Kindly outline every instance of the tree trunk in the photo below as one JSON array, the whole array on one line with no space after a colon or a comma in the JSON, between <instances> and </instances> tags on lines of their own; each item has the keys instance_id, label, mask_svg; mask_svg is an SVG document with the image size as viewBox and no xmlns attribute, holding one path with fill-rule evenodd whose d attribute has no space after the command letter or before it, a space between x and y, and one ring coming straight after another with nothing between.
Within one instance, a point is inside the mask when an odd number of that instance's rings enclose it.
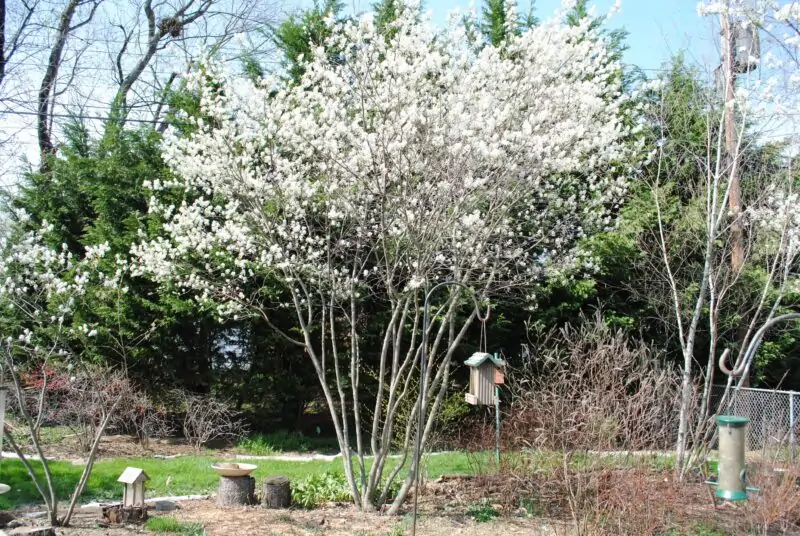
<instances>
[{"instance_id":1,"label":"tree trunk","mask_svg":"<svg viewBox=\"0 0 800 536\"><path fill-rule=\"evenodd\" d=\"M687 437L689 430L689 423L692 402L691 365L691 361L687 359L682 376L681 397L679 415L679 427L677 437L675 470L679 479L682 479L685 471L685 460Z\"/></svg>"},{"instance_id":2,"label":"tree trunk","mask_svg":"<svg viewBox=\"0 0 800 536\"><path fill-rule=\"evenodd\" d=\"M268 508L288 508L291 504L291 488L289 479L281 476L267 479L264 483L262 491L262 504Z\"/></svg>"},{"instance_id":3,"label":"tree trunk","mask_svg":"<svg viewBox=\"0 0 800 536\"><path fill-rule=\"evenodd\" d=\"M250 505L254 502L255 479L249 476L233 477L229 477L221 476L217 496L217 506L221 507L240 506Z\"/></svg>"}]
</instances>

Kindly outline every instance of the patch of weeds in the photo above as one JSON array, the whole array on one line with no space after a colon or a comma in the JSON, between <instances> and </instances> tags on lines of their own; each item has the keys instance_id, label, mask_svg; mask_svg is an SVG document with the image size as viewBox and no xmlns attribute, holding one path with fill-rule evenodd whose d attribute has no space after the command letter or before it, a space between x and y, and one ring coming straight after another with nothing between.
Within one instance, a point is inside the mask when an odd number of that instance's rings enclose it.
<instances>
[{"instance_id":1,"label":"patch of weeds","mask_svg":"<svg viewBox=\"0 0 800 536\"><path fill-rule=\"evenodd\" d=\"M71 429L65 426L44 426L39 431L39 440L42 445L56 445L62 443L67 437L76 435ZM13 428L12 435L17 443L22 446L30 444L30 435L26 425L20 425Z\"/></svg>"},{"instance_id":2,"label":"patch of weeds","mask_svg":"<svg viewBox=\"0 0 800 536\"><path fill-rule=\"evenodd\" d=\"M726 536L729 534L712 523L705 522L703 523L699 523L692 526L687 529L673 528L667 531L659 533L659 536Z\"/></svg>"},{"instance_id":3,"label":"patch of weeds","mask_svg":"<svg viewBox=\"0 0 800 536\"><path fill-rule=\"evenodd\" d=\"M406 533L406 531L403 525L404 524L397 524L385 535L388 536L404 536Z\"/></svg>"},{"instance_id":4,"label":"patch of weeds","mask_svg":"<svg viewBox=\"0 0 800 536\"><path fill-rule=\"evenodd\" d=\"M490 505L487 499L483 499L482 503L475 504L469 507L466 513L476 521L479 522L488 522L500 515L497 509Z\"/></svg>"},{"instance_id":5,"label":"patch of weeds","mask_svg":"<svg viewBox=\"0 0 800 536\"><path fill-rule=\"evenodd\" d=\"M312 509L325 502L350 502L351 496L344 475L340 473L328 472L312 475L292 485L292 502L307 509Z\"/></svg>"},{"instance_id":6,"label":"patch of weeds","mask_svg":"<svg viewBox=\"0 0 800 536\"><path fill-rule=\"evenodd\" d=\"M712 523L701 523L692 527L688 534L691 536L727 536L728 533L724 531L714 524Z\"/></svg>"},{"instance_id":7,"label":"patch of weeds","mask_svg":"<svg viewBox=\"0 0 800 536\"><path fill-rule=\"evenodd\" d=\"M147 530L160 534L177 534L181 536L204 536L204 531L203 526L198 523L190 523L182 522L173 517L154 517L149 519L146 524Z\"/></svg>"},{"instance_id":8,"label":"patch of weeds","mask_svg":"<svg viewBox=\"0 0 800 536\"><path fill-rule=\"evenodd\" d=\"M267 436L263 434L256 434L251 436L243 438L237 443L237 451L246 454L259 456L272 455L278 453L279 451L273 442L269 440Z\"/></svg>"}]
</instances>

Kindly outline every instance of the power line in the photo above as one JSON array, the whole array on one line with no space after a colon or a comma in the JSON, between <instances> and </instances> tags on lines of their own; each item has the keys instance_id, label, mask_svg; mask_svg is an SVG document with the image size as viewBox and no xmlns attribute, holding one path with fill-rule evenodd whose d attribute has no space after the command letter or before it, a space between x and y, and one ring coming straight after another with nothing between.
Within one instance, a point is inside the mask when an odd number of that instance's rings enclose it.
<instances>
[{"instance_id":1,"label":"power line","mask_svg":"<svg viewBox=\"0 0 800 536\"><path fill-rule=\"evenodd\" d=\"M104 121L112 121L117 119L107 116L95 116L75 114L49 113L48 117L64 118L69 119L93 120ZM34 116L38 116L37 112L0 110L0 115L11 115ZM123 122L130 123L141 123L152 124L156 121L152 119L147 119L125 118ZM32 126L27 126L24 128L32 128ZM157 121L162 123L165 121Z\"/></svg>"}]
</instances>

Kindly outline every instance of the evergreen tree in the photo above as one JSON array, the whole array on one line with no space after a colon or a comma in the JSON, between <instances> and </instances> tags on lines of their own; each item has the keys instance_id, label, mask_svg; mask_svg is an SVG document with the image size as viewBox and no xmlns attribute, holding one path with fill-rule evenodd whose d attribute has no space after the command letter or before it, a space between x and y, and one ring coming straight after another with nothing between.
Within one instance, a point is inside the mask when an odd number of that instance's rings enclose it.
<instances>
[{"instance_id":1,"label":"evergreen tree","mask_svg":"<svg viewBox=\"0 0 800 536\"><path fill-rule=\"evenodd\" d=\"M485 0L478 27L485 42L495 47L501 47L510 35L519 35L526 29L539 25L539 19L534 16L534 7L533 2L526 15L517 15L517 5L515 0ZM513 17L514 21L509 21L509 16Z\"/></svg>"},{"instance_id":2,"label":"evergreen tree","mask_svg":"<svg viewBox=\"0 0 800 536\"><path fill-rule=\"evenodd\" d=\"M297 83L300 79L304 71L302 58L309 58L314 48L321 46L330 35L326 19L331 16L339 20L344 4L339 0L324 0L320 2L315 0L314 7L303 11L290 17L278 26L274 33L274 42L284 56L283 65L289 79ZM331 50L331 61L336 61L337 54Z\"/></svg>"}]
</instances>

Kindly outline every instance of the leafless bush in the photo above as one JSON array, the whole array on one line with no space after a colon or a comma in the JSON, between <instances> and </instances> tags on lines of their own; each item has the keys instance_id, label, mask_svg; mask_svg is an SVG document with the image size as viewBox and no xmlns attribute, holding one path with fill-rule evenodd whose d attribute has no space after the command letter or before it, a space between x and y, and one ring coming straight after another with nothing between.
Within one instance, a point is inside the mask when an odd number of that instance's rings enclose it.
<instances>
[{"instance_id":1,"label":"leafless bush","mask_svg":"<svg viewBox=\"0 0 800 536\"><path fill-rule=\"evenodd\" d=\"M51 364L48 358L30 371L23 371L16 368L12 352L6 352L5 357L8 372L12 381L14 405L22 424L17 427L17 434L7 434L8 442L31 478L32 482L45 502L50 524L64 526L68 525L81 495L87 483L99 450L100 442L109 424L123 401L130 397L132 389L124 372L86 364L76 360L71 366ZM71 496L66 512L62 517L58 517L58 504L54 477L40 439L40 430L45 423L66 424L75 431L86 457L84 468ZM22 433L41 461L41 472L35 470L22 446L14 436Z\"/></svg>"},{"instance_id":2,"label":"leafless bush","mask_svg":"<svg viewBox=\"0 0 800 536\"><path fill-rule=\"evenodd\" d=\"M38 441L41 428L49 426L65 426L70 429L82 452L89 453L101 426L111 429L119 418L120 410L135 392L123 372L109 370L102 367L80 365L73 368L51 365L33 370L19 373L19 390L8 399L8 412L18 420L23 420L23 411L32 417L32 429L20 428L24 432L28 432L26 447L33 447L33 433Z\"/></svg>"},{"instance_id":3,"label":"leafless bush","mask_svg":"<svg viewBox=\"0 0 800 536\"><path fill-rule=\"evenodd\" d=\"M182 426L184 436L195 448L199 449L205 444L213 440L235 440L241 437L246 431L244 422L239 412L228 402L206 395L201 395L183 392L175 393L180 400L184 417Z\"/></svg>"},{"instance_id":4,"label":"leafless bush","mask_svg":"<svg viewBox=\"0 0 800 536\"><path fill-rule=\"evenodd\" d=\"M119 412L114 423L114 429L135 434L141 447L148 448L150 439L168 437L176 431L169 410L165 405L154 399L146 393L139 391L134 391Z\"/></svg>"},{"instance_id":5,"label":"leafless bush","mask_svg":"<svg viewBox=\"0 0 800 536\"><path fill-rule=\"evenodd\" d=\"M685 495L691 492L710 505L710 497L702 486L688 490L674 480L662 456L640 456L641 451L672 448L677 430L681 378L678 370L664 364L644 342L607 326L599 312L591 319L584 318L578 327L568 326L543 335L522 365L509 370L506 378L509 406L503 421L504 454L497 471L519 491L509 495L510 507L522 507L525 501L532 501L549 514L568 519L571 534L654 534L669 530L686 511ZM488 423L475 432L474 437L485 440L494 436Z\"/></svg>"},{"instance_id":6,"label":"leafless bush","mask_svg":"<svg viewBox=\"0 0 800 536\"><path fill-rule=\"evenodd\" d=\"M769 458L764 458L758 463L748 464L748 484L759 491L750 494L744 506L746 520L750 534L796 534L800 526L800 490L797 485L800 481L800 469L795 465L781 463Z\"/></svg>"},{"instance_id":7,"label":"leafless bush","mask_svg":"<svg viewBox=\"0 0 800 536\"><path fill-rule=\"evenodd\" d=\"M82 452L89 453L97 436L102 433L98 427L108 425L118 417L118 409L133 396L133 389L125 375L118 371L109 371L105 369L92 369L84 368L70 376L70 380L64 390L66 395L53 414L57 422L67 426L74 434Z\"/></svg>"},{"instance_id":8,"label":"leafless bush","mask_svg":"<svg viewBox=\"0 0 800 536\"><path fill-rule=\"evenodd\" d=\"M512 442L519 446L560 450L634 450L666 448L674 442L677 424L680 378L678 371L661 363L656 355L643 341L632 339L621 331L608 328L599 312L592 320L587 319L578 327L568 326L548 334L537 351L520 367L509 372L508 387L511 394L511 405L504 424Z\"/></svg>"}]
</instances>

